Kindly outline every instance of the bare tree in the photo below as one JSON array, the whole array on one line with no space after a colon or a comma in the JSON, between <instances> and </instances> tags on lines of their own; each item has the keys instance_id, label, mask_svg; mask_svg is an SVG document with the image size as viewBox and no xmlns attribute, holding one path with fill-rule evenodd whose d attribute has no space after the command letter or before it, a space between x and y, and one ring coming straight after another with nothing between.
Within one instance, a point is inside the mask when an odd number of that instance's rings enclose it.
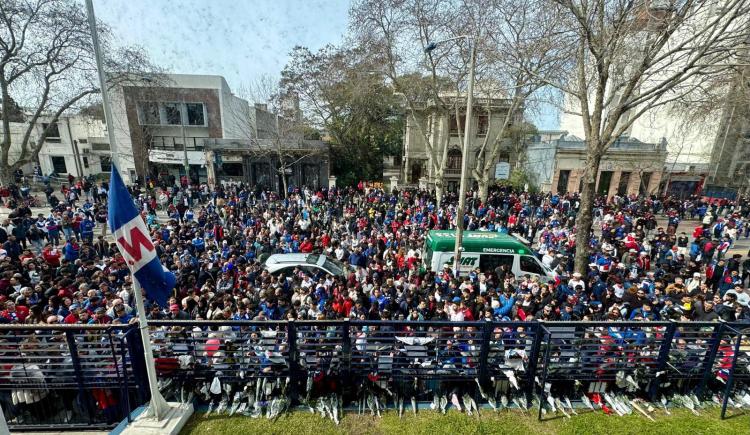
<instances>
[{"instance_id":1,"label":"bare tree","mask_svg":"<svg viewBox=\"0 0 750 435\"><path fill-rule=\"evenodd\" d=\"M497 127L492 134L486 134L477 154L478 160L472 172L478 183L480 199L486 199L489 185L500 153L507 150L515 156L516 168L520 167L525 151L523 138L534 130L524 120L523 112L536 102L540 100L548 83L559 78L569 62L570 56L568 38L559 31L560 15L558 9L545 7L544 1L508 0L490 0L465 3L463 7L466 11L464 15L471 18L472 26L477 27L477 44L482 51L480 74L483 79L487 97L504 96L504 111L491 110L489 100L485 109L491 126L496 121ZM498 119L493 120L493 113Z\"/></svg>"},{"instance_id":2,"label":"bare tree","mask_svg":"<svg viewBox=\"0 0 750 435\"><path fill-rule=\"evenodd\" d=\"M358 42L383 57L382 63L394 88L404 96L410 123L418 132L424 144L439 202L442 194L447 151L445 141L439 140L448 132L435 130L441 118L454 114L460 137L463 128L472 128L472 120L464 121L461 113L465 111L466 81L469 66L471 46L465 39L457 39L455 43L424 54L429 42L466 36L476 45L477 113L486 117L492 129L485 134L478 147L469 148L477 159L471 173L478 183L481 197L485 200L499 154L508 148L505 130L521 120L530 97L558 77L569 58L564 34L559 31L559 9L545 7L544 1L502 0L486 0L464 1L439 0L375 1L361 0L352 9L352 27ZM424 70L427 77L417 81L413 80L415 74L421 76ZM474 158L468 155L461 158Z\"/></svg>"},{"instance_id":3,"label":"bare tree","mask_svg":"<svg viewBox=\"0 0 750 435\"><path fill-rule=\"evenodd\" d=\"M453 51L443 50L425 57L425 50L430 42L458 36L451 32L451 23L458 19L459 13L455 7L455 2L447 0L360 0L351 8L351 27L360 46L369 47L372 53L380 56L384 71L395 90L403 96L411 127L416 129L423 142L439 205L442 199L444 188L444 174L447 157L447 147L442 146L438 138L448 132L436 132L437 120L455 110L454 101L444 98L445 93L455 88L456 80L446 78L441 69L450 67L450 58L455 55ZM464 65L468 66L467 50L463 50L465 60Z\"/></svg>"},{"instance_id":4,"label":"bare tree","mask_svg":"<svg viewBox=\"0 0 750 435\"><path fill-rule=\"evenodd\" d=\"M239 88L238 94L255 103L253 107L247 107L244 98L235 98L225 116L234 124L236 138L248 141L250 154L256 158L267 160L273 173L281 178L284 197L288 195L288 175L296 165L317 156L325 154L326 146L322 141L306 140L305 133L308 128L293 96L280 94L278 83L264 75L246 87Z\"/></svg>"},{"instance_id":5,"label":"bare tree","mask_svg":"<svg viewBox=\"0 0 750 435\"><path fill-rule=\"evenodd\" d=\"M15 101L29 113L21 140L12 142L10 120L7 116L2 119L2 141L0 145L0 183L11 182L14 171L24 165L38 160L38 154L53 126L68 109L87 103L92 96L99 92L96 69L87 18L80 3L69 0L3 0L0 4L0 97L2 101L2 113L9 113L11 101ZM105 25L99 24L107 72L122 71L150 71L152 67L142 52L132 48L116 48L111 45L111 33ZM41 118L49 123L35 142L31 136ZM117 74L110 74L110 83L114 85L122 81Z\"/></svg>"},{"instance_id":6,"label":"bare tree","mask_svg":"<svg viewBox=\"0 0 750 435\"><path fill-rule=\"evenodd\" d=\"M737 50L746 44L750 0L700 1L696 0L666 1L595 0L591 1L553 0L548 7L559 7L566 17L560 30L577 39L575 60L576 66L567 81L555 83L572 101L571 109L581 115L587 149L587 153L580 207L577 218L576 271L585 272L588 261L588 241L592 226L592 215L596 181L601 159L607 150L640 116L656 107L669 104L705 85L709 77L728 63L736 62Z\"/></svg>"}]
</instances>

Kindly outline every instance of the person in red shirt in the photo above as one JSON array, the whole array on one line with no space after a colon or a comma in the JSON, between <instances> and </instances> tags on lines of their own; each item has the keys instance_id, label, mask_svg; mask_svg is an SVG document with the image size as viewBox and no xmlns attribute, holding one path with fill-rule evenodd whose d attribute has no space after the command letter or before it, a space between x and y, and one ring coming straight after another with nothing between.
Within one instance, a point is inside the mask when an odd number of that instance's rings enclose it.
<instances>
[{"instance_id":1,"label":"person in red shirt","mask_svg":"<svg viewBox=\"0 0 750 435\"><path fill-rule=\"evenodd\" d=\"M4 318L6 323L23 323L25 319L28 314L28 310L25 306L26 309L18 309L22 307L17 307L13 301L5 301L5 310L0 313L0 317Z\"/></svg>"},{"instance_id":2,"label":"person in red shirt","mask_svg":"<svg viewBox=\"0 0 750 435\"><path fill-rule=\"evenodd\" d=\"M301 244L300 243L300 248L299 248L301 253L311 253L313 249L313 245L309 238L305 238Z\"/></svg>"},{"instance_id":3,"label":"person in red shirt","mask_svg":"<svg viewBox=\"0 0 750 435\"><path fill-rule=\"evenodd\" d=\"M59 267L60 263L61 251L53 246L50 242L45 247L42 252L42 256L47 264L54 267Z\"/></svg>"}]
</instances>

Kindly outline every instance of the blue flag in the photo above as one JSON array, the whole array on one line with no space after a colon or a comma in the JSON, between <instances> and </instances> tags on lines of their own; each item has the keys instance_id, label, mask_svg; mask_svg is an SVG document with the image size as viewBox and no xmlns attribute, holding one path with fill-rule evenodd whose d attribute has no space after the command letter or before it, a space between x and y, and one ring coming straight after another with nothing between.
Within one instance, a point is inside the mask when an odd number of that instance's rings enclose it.
<instances>
[{"instance_id":1,"label":"blue flag","mask_svg":"<svg viewBox=\"0 0 750 435\"><path fill-rule=\"evenodd\" d=\"M164 268L160 262L146 225L134 203L132 198L114 164L112 164L109 190L108 207L108 222L112 230L118 248L128 265L131 272L140 285L145 291L148 298L157 302L160 306L164 307L176 283L175 275Z\"/></svg>"}]
</instances>

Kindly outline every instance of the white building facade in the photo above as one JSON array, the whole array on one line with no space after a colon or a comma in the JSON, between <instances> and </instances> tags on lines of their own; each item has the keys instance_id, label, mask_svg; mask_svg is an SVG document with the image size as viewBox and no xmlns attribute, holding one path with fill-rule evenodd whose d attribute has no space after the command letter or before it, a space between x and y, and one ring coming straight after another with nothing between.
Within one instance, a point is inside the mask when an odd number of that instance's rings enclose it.
<instances>
[{"instance_id":1,"label":"white building facade","mask_svg":"<svg viewBox=\"0 0 750 435\"><path fill-rule=\"evenodd\" d=\"M216 75L167 74L156 78L147 78L131 80L128 85L115 87L110 93L117 154L113 159L129 182L166 177L179 177L185 175L185 160L189 167L188 176L195 181L206 181L207 171L203 148L205 139L249 139L252 135L250 120L250 109L247 101L233 95L225 79Z\"/></svg>"}]
</instances>

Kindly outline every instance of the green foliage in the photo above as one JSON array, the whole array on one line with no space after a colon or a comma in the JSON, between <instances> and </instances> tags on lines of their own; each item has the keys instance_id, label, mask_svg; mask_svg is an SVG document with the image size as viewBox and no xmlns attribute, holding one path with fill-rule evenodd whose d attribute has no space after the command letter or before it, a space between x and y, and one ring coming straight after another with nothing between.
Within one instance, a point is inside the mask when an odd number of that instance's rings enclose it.
<instances>
[{"instance_id":1,"label":"green foliage","mask_svg":"<svg viewBox=\"0 0 750 435\"><path fill-rule=\"evenodd\" d=\"M282 94L292 94L299 98L303 110L307 119L327 133L327 139L331 146L331 172L338 177L337 185L354 185L360 180L382 180L383 156L388 155L400 156L404 123L397 96L386 84L383 73L379 71L380 66L363 52L355 49L344 49L328 46L314 53L303 47L296 47L290 55L290 60L283 71L280 86Z\"/></svg>"},{"instance_id":2,"label":"green foliage","mask_svg":"<svg viewBox=\"0 0 750 435\"><path fill-rule=\"evenodd\" d=\"M512 186L514 190L518 190L522 191L527 184L529 192L536 192L538 189L530 175L522 169L513 169L510 173L508 180L500 180L496 183L499 185L507 185Z\"/></svg>"}]
</instances>

